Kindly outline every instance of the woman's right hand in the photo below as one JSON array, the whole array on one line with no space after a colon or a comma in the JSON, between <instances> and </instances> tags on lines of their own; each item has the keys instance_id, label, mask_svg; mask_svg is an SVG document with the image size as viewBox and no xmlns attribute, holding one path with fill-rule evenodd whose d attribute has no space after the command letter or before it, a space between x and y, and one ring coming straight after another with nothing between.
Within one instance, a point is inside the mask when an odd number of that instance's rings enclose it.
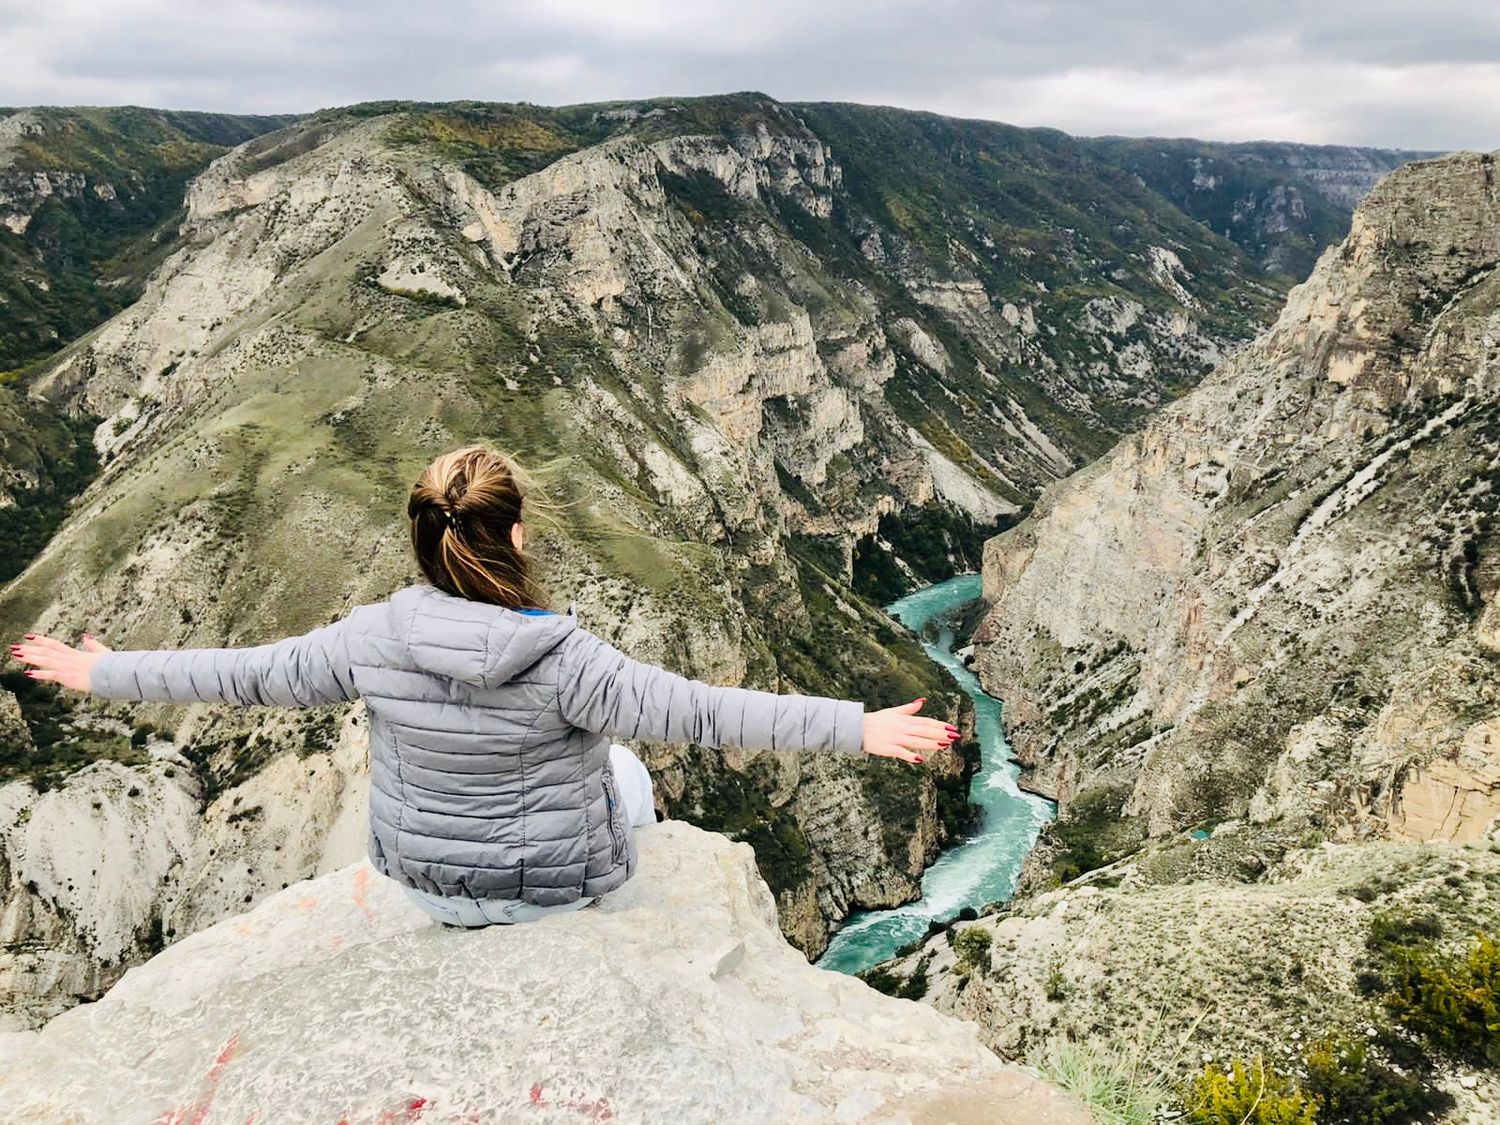
<instances>
[{"instance_id":1,"label":"woman's right hand","mask_svg":"<svg viewBox=\"0 0 1500 1125\"><path fill-rule=\"evenodd\" d=\"M939 720L917 716L926 699L920 698L906 704L864 714L863 752L878 756L891 757L919 764L925 761L921 753L944 749L957 739L959 732L956 728Z\"/></svg>"}]
</instances>

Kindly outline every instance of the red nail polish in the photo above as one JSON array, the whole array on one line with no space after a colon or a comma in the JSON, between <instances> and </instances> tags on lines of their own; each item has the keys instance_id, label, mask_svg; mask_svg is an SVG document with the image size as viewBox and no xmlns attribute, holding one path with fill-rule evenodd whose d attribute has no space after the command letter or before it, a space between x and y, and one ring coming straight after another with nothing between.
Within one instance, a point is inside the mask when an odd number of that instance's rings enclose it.
<instances>
[{"instance_id":1,"label":"red nail polish","mask_svg":"<svg viewBox=\"0 0 1500 1125\"><path fill-rule=\"evenodd\" d=\"M915 763L919 764L923 763L925 759L919 756L914 759Z\"/></svg>"}]
</instances>

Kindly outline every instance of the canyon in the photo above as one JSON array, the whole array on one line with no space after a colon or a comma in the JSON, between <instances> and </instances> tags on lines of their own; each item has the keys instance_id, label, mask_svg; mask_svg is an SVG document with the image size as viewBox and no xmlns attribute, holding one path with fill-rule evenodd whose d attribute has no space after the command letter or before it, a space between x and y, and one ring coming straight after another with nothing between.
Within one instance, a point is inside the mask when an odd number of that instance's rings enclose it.
<instances>
[{"instance_id":1,"label":"canyon","mask_svg":"<svg viewBox=\"0 0 1500 1125\"><path fill-rule=\"evenodd\" d=\"M934 712L969 725L961 694L926 662L914 639L854 592L875 568L905 584L945 577L995 528L1016 520L1047 485L1092 460L1150 411L1177 397L1269 320L1290 279L1149 187L1097 144L1054 133L840 105L791 106L748 94L567 108L381 103L220 128L180 200L151 214L132 298L56 352L26 353L0 383L0 519L25 530L0 597L2 627L73 638L85 627L116 647L245 645L305 631L415 579L401 513L405 489L434 452L473 439L496 441L538 467L559 508L538 549L557 598L620 648L711 681L859 697L877 707L923 694ZM360 708L289 714L68 700L11 672L0 678L0 716L10 716L0 792L0 986L10 1023L26 1028L106 989L129 965L302 879L345 868L360 856L365 778ZM904 903L960 818L972 763L950 751L913 776L894 764L644 746L665 812L751 843L791 941L814 957L849 911ZM29 293L53 283L36 246L56 209L123 198L122 179L85 167L77 189L7 193L6 251L28 246ZM40 159L71 119L24 110L4 116L11 168ZM64 339L70 326L10 300L0 312L34 340ZM1260 162L1255 191L1318 185Z\"/></svg>"}]
</instances>

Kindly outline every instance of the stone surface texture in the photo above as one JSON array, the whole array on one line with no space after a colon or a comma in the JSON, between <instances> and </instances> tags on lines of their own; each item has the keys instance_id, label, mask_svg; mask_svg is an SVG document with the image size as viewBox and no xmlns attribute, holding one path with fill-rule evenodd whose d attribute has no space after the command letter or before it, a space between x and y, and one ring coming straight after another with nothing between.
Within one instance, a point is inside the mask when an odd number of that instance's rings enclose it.
<instances>
[{"instance_id":1,"label":"stone surface texture","mask_svg":"<svg viewBox=\"0 0 1500 1125\"><path fill-rule=\"evenodd\" d=\"M972 1025L912 1002L887 998L854 979L813 968L778 933L776 911L748 847L670 820L641 830L641 874L594 907L531 924L466 931L439 926L363 862L278 892L248 913L207 928L129 972L102 1000L65 1013L40 1030L0 1036L0 1118L18 1123L148 1120L182 1122L389 1120L402 1122L573 1121L660 1122L944 1122L992 1125L1085 1125L1090 1117L1067 1096L986 1050Z\"/></svg>"}]
</instances>

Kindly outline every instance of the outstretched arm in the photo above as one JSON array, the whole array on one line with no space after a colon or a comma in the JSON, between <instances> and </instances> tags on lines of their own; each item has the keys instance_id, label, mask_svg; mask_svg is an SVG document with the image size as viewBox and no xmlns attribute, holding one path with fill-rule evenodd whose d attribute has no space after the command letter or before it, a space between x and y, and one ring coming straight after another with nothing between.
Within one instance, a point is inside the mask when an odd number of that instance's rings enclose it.
<instances>
[{"instance_id":1,"label":"outstretched arm","mask_svg":"<svg viewBox=\"0 0 1500 1125\"><path fill-rule=\"evenodd\" d=\"M923 753L949 745L958 731L938 721L915 715L924 700L867 714L860 702L708 685L632 659L593 635L580 631L570 637L560 676L559 702L564 718L580 728L617 737L693 743L714 747L743 747L776 750L822 750L852 754L867 753L921 763Z\"/></svg>"},{"instance_id":2,"label":"outstretched arm","mask_svg":"<svg viewBox=\"0 0 1500 1125\"><path fill-rule=\"evenodd\" d=\"M119 699L176 702L215 701L241 706L262 705L305 707L337 703L357 698L345 638L344 619L301 636L253 647L164 650L112 651L86 634L81 649L51 638L28 633L23 643L10 646L12 656L34 666L27 674L71 689Z\"/></svg>"}]
</instances>

